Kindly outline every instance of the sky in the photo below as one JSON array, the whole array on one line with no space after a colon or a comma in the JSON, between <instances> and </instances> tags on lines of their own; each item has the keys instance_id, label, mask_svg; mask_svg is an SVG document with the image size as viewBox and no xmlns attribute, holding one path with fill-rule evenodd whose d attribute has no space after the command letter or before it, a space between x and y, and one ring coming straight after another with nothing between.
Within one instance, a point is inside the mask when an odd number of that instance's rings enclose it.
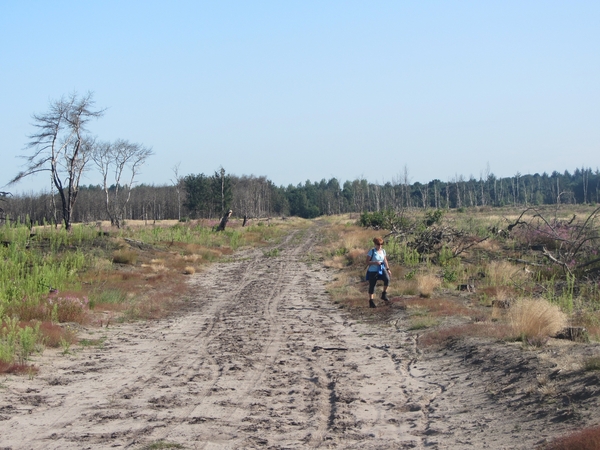
<instances>
[{"instance_id":1,"label":"sky","mask_svg":"<svg viewBox=\"0 0 600 450\"><path fill-rule=\"evenodd\" d=\"M367 1L289 0L282 1L120 0L0 0L0 186L5 185L24 167L28 138L34 131L32 115L47 112L51 102L74 93L81 95L91 92L98 108L106 108L103 117L90 123L88 132L102 141L124 139L151 147L154 153L137 176L138 184L169 185L178 175L211 174L223 167L230 175L265 176L279 186L336 178L341 182L360 178L376 183L447 181L460 177L508 176L599 167L600 139L600 1L476 1L460 0ZM29 193L50 190L48 173L32 176L0 190ZM91 170L81 184L100 184L99 173Z\"/></svg>"}]
</instances>

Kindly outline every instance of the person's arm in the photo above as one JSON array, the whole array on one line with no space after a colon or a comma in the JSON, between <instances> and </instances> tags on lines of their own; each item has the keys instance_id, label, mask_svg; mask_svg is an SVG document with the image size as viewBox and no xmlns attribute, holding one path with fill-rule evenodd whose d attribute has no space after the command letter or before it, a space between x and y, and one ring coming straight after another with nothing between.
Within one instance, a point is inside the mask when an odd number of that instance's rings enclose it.
<instances>
[{"instance_id":1,"label":"person's arm","mask_svg":"<svg viewBox=\"0 0 600 450\"><path fill-rule=\"evenodd\" d=\"M373 265L379 265L382 264L378 261L373 261L373 256L372 254L373 250L370 250L367 255L367 260L366 262L368 266Z\"/></svg>"}]
</instances>

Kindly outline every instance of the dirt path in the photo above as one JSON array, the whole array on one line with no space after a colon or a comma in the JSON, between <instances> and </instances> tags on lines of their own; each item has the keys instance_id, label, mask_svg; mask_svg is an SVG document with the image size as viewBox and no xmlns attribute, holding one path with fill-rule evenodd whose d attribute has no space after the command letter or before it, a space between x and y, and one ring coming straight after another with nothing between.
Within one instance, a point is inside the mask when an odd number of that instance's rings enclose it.
<instances>
[{"instance_id":1,"label":"dirt path","mask_svg":"<svg viewBox=\"0 0 600 450\"><path fill-rule=\"evenodd\" d=\"M103 344L76 349L70 356L48 351L35 361L42 369L35 378L15 377L0 379L0 449L67 449L142 448L156 442L177 443L188 449L290 448L433 449L532 448L541 436L517 432L512 419L486 409L480 415L477 408L486 402L470 391L468 374L450 359L417 359L413 338L395 327L371 327L351 319L329 301L324 287L328 274L317 264L310 264L307 257L314 248L316 228L293 232L279 246L279 255L266 257L262 250L246 251L193 277L196 294L185 311L175 317L155 323L135 323L94 331L92 339L103 339Z\"/></svg>"}]
</instances>

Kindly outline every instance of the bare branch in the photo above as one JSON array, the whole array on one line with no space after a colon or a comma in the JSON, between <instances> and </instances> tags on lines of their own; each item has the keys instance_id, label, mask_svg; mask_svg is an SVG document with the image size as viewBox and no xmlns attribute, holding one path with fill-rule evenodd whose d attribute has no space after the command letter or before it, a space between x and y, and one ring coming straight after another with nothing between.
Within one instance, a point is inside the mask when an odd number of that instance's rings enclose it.
<instances>
[{"instance_id":1,"label":"bare branch","mask_svg":"<svg viewBox=\"0 0 600 450\"><path fill-rule=\"evenodd\" d=\"M25 169L18 173L8 184L13 184L28 176L43 171L51 171L52 185L56 187L62 203L63 220L67 229L70 229L72 212L76 201L80 180L89 158L89 146L85 141L90 139L84 135L88 123L93 119L101 117L105 110L94 110L93 93L88 93L81 98L75 92L67 98L63 97L58 100L51 101L47 113L32 115L35 132L28 136L29 141L26 147L31 153L26 157Z\"/></svg>"},{"instance_id":2,"label":"bare branch","mask_svg":"<svg viewBox=\"0 0 600 450\"><path fill-rule=\"evenodd\" d=\"M561 266L570 276L574 276L573 275L567 264L565 262L561 261L556 258L544 247L543 248L542 254L548 258L550 260L556 264Z\"/></svg>"}]
</instances>

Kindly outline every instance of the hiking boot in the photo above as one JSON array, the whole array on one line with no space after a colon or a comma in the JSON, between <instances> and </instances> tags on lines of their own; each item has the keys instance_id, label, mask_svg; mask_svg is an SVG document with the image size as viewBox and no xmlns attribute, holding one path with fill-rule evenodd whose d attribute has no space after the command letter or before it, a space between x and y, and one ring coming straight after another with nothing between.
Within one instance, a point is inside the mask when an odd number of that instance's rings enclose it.
<instances>
[{"instance_id":1,"label":"hiking boot","mask_svg":"<svg viewBox=\"0 0 600 450\"><path fill-rule=\"evenodd\" d=\"M381 295L381 299L385 301L385 302L389 302L389 299L387 295L387 292L383 291Z\"/></svg>"},{"instance_id":2,"label":"hiking boot","mask_svg":"<svg viewBox=\"0 0 600 450\"><path fill-rule=\"evenodd\" d=\"M372 299L370 299L369 302L369 307L372 308L376 308L376 306Z\"/></svg>"}]
</instances>

